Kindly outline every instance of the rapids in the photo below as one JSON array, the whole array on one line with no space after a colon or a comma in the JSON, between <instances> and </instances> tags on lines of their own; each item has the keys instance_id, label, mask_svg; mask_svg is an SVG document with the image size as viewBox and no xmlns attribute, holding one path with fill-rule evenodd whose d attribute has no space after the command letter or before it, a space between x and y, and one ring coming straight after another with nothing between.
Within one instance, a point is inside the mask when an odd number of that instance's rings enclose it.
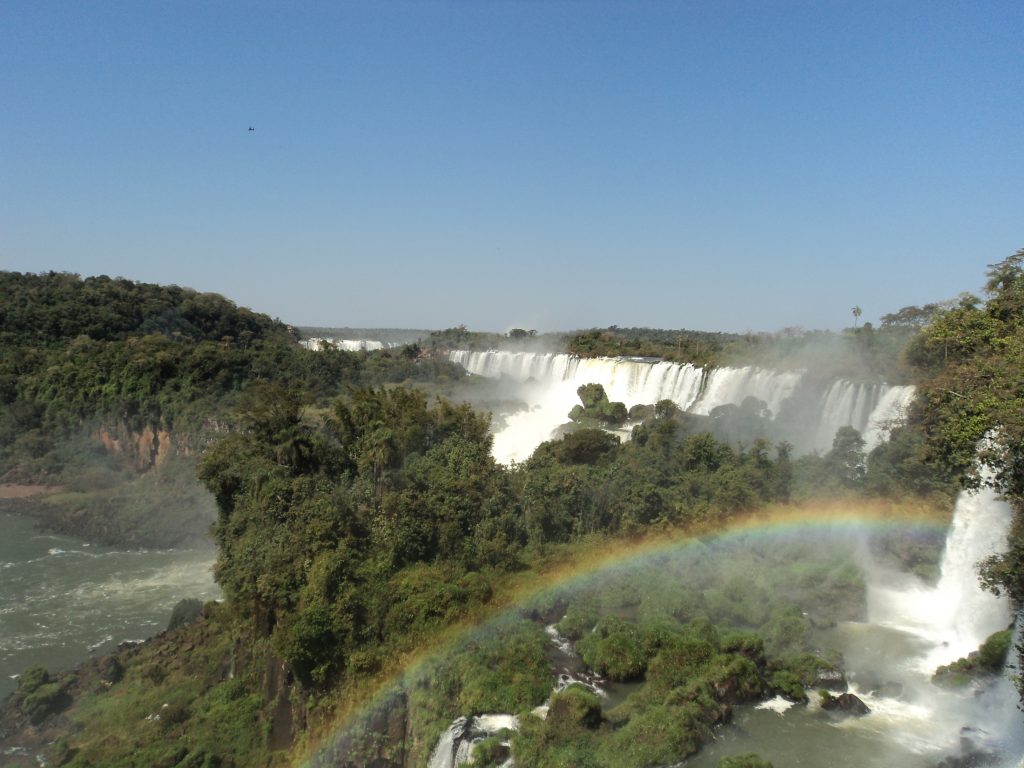
<instances>
[{"instance_id":1,"label":"rapids","mask_svg":"<svg viewBox=\"0 0 1024 768\"><path fill-rule=\"evenodd\" d=\"M90 544L69 536L39 533L28 518L0 511L0 529L5 533L0 540L0 699L16 689L18 675L30 666L40 665L53 672L66 670L95 653L108 653L125 640L140 641L166 628L173 606L183 598L215 599L221 596L211 572L214 554L211 549L187 550L124 551Z\"/></svg>"}]
</instances>

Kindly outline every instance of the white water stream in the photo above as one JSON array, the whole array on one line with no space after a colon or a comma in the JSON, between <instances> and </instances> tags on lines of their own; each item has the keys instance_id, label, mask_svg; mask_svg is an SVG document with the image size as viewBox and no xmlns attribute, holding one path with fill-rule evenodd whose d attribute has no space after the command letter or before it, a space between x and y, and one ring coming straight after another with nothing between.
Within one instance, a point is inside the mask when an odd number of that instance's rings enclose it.
<instances>
[{"instance_id":1,"label":"white water stream","mask_svg":"<svg viewBox=\"0 0 1024 768\"><path fill-rule=\"evenodd\" d=\"M347 339L312 337L300 341L301 345L313 351L320 351L331 348L343 351L355 352L364 351L377 351L402 346L394 342L382 342L377 340L357 339Z\"/></svg>"}]
</instances>

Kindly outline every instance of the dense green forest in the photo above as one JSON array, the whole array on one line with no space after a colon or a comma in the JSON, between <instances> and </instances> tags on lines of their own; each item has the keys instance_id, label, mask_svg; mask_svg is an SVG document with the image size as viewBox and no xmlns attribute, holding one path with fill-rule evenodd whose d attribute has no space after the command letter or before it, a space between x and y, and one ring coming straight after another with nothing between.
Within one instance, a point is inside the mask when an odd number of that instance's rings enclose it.
<instances>
[{"instance_id":1,"label":"dense green forest","mask_svg":"<svg viewBox=\"0 0 1024 768\"><path fill-rule=\"evenodd\" d=\"M214 508L195 480L195 457L218 436L237 427L233 414L241 391L257 381L287 381L302 389L307 402L326 401L350 386L460 377L462 372L443 361L423 360L410 347L372 355L332 350L318 355L298 346L294 332L282 323L233 304L219 295L103 277L82 278L66 273L28 274L0 272L0 481L63 485L66 493L26 505L58 527L71 527L104 541L141 546L166 546L206 539Z\"/></svg>"},{"instance_id":2,"label":"dense green forest","mask_svg":"<svg viewBox=\"0 0 1024 768\"><path fill-rule=\"evenodd\" d=\"M9 296L50 296L51 313L26 306L4 321L2 462L8 477L69 482L78 471L61 447L103 421L197 434L198 475L215 500L216 575L226 600L192 612L156 640L56 679L34 670L5 705L5 722L32 723L57 740L47 748L54 763L75 766L272 766L305 757L324 765L424 765L440 733L458 714L527 710L545 701L552 687L542 623L554 619L588 665L612 680L635 682L637 693L607 710L588 691L571 687L551 698L548 720L526 720L512 747L525 765L646 766L666 764L696 750L733 705L777 694L806 701L805 689L842 673L840 660L810 642L813 628L857 614L864 586L843 549L818 551L754 550L767 580L749 585L749 558L713 575L704 561L654 564L691 588L635 589L645 572L630 573L594 592L545 594L540 602L509 610L559 563L647 538L722 527L751 510L849 499L879 509L948 509L958 482L978 482L973 447L992 430L996 481L1018 505L1024 490L1020 397L1024 396L1024 250L992 268L985 300L965 296L952 305L900 310L879 330L860 328L841 343L862 348L876 371L910 371L921 392L909 419L867 456L856 430L841 428L826 455L795 458L786 443L725 441L668 401L651 405L627 443L579 418L576 428L540 446L528 461L510 468L494 463L487 415L409 386L462 375L409 349L386 354L305 353L283 325L199 293L63 275L7 276ZM393 688L378 717L333 741L335 728L424 650L446 642L449 631L503 615L493 632L473 636ZM988 563L984 576L991 586L1024 598L1024 527L1018 513L1011 552ZM883 554L932 579L940 548L895 537L875 542ZM90 336L89 299L97 290L128 297L110 327ZM482 749L476 765L497 765L505 754L493 742ZM709 337L698 341L717 357L739 340ZM642 355L675 340L635 335ZM593 355L612 353L603 333L594 333ZM440 346L461 341L455 328L433 339ZM139 719L164 708L159 722Z\"/></svg>"},{"instance_id":3,"label":"dense green forest","mask_svg":"<svg viewBox=\"0 0 1024 768\"><path fill-rule=\"evenodd\" d=\"M903 350L925 321L941 309L937 304L924 307L907 307L895 313L883 315L877 329L868 322L840 333L790 328L774 333L757 333L733 334L687 330L671 330L613 327L581 331L566 337L565 349L582 357L603 356L631 356L655 358L699 366L756 365L779 369L807 368L824 378L844 377L853 380L886 380L890 383L913 382L918 372L904 357Z\"/></svg>"}]
</instances>

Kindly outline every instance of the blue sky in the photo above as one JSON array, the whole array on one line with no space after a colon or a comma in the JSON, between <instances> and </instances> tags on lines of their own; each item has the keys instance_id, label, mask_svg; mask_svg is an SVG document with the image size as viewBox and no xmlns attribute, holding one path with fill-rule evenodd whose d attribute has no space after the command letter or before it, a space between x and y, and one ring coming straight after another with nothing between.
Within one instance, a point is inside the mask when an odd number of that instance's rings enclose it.
<instances>
[{"instance_id":1,"label":"blue sky","mask_svg":"<svg viewBox=\"0 0 1024 768\"><path fill-rule=\"evenodd\" d=\"M82 3L5 0L0 9L0 269L116 275L219 292L242 304L300 325L567 329L612 324L736 331L849 325L854 304L868 321L904 306L979 291L986 267L1024 247L1024 8L1021 2L394 2L360 3L166 2Z\"/></svg>"}]
</instances>

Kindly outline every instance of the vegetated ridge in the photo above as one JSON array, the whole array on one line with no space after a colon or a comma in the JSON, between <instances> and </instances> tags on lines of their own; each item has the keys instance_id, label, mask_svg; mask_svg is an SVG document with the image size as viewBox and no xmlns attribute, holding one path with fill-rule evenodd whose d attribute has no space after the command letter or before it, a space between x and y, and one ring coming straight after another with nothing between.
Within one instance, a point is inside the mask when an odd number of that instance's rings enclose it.
<instances>
[{"instance_id":1,"label":"vegetated ridge","mask_svg":"<svg viewBox=\"0 0 1024 768\"><path fill-rule=\"evenodd\" d=\"M360 387L334 399L329 408L308 408L325 397L315 358L281 352L308 367L306 376L239 379L232 428L203 450L198 473L216 500L217 575L227 600L201 609L189 623L101 664L121 665L118 673L81 671L55 679L36 671L5 705L2 730L19 739L31 728L59 739L49 748L57 765L275 765L315 750L338 723L409 658L460 622L474 622L505 602L508 586L584 549L695 525L723 526L752 508L819 498L871 499L914 506L948 504L958 478L977 483L973 447L994 428L996 479L1017 508L1010 551L988 562L983 577L993 587L1024 598L1020 452L1024 330L1024 250L992 268L985 301L969 297L927 313L929 324L908 330L905 365L913 366L922 393L908 420L867 457L856 430L841 429L827 455L793 458L785 444L732 445L691 429L672 403L658 403L627 444L586 424L543 446L522 466L503 468L491 459L488 419L470 409L403 387ZM375 718L327 749L324 765L424 765L437 738L456 715L467 712L522 711L544 700L551 686L542 622L553 615L589 665L614 679L643 681L643 690L628 706L608 713L584 691L569 689L551 700L551 720L526 724L512 745L528 764L647 766L678 760L698 747L733 704L778 693L799 701L806 687L836 672L836 660L807 646L811 626L785 599L723 594L712 600L675 589L664 613L634 620L604 616L601 605L579 599L514 614L500 631L470 640L411 685L397 687ZM811 599L827 621L855 612L861 587L841 560L813 565L835 591ZM891 556L924 574L934 567L936 550L896 538L882 543ZM425 378L446 373L442 366L423 368ZM355 359L342 355L324 364L345 366Z\"/></svg>"}]
</instances>

